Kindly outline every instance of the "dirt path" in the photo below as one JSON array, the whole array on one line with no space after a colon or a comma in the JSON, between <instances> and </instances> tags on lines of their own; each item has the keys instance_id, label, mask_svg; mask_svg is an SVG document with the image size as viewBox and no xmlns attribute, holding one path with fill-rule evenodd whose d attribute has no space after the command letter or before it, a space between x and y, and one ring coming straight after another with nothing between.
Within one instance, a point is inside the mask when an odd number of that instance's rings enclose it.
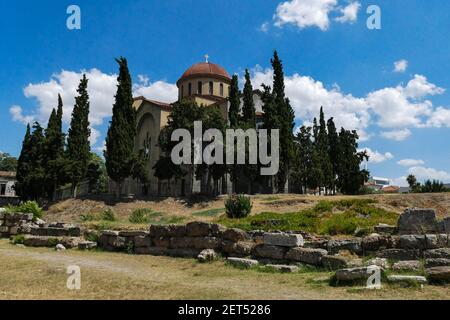
<instances>
[{"instance_id":1,"label":"dirt path","mask_svg":"<svg viewBox=\"0 0 450 320\"><path fill-rule=\"evenodd\" d=\"M253 270L240 270L227 266L221 261L210 264L200 264L191 259L180 259L164 257L126 255L122 253L84 252L73 250L62 252L56 252L50 249L20 248L2 240L0 244L0 264L2 268L0 275L0 299L216 299L390 299L450 299L450 286L444 287L426 286L423 290L417 289L388 288L381 290L370 290L351 288L332 288L327 285L328 273L277 274L260 272ZM81 268L82 290L72 291L66 288L67 275L65 269L70 265L77 265Z\"/></svg>"}]
</instances>

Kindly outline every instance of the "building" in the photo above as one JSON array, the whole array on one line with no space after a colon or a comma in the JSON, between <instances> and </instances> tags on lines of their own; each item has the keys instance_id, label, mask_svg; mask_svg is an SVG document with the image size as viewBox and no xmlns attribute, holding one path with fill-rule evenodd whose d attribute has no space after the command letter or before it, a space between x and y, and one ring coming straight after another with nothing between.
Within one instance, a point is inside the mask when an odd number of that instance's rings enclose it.
<instances>
[{"instance_id":1,"label":"building","mask_svg":"<svg viewBox=\"0 0 450 320\"><path fill-rule=\"evenodd\" d=\"M0 171L0 197L16 197L14 186L16 182L16 172Z\"/></svg>"},{"instance_id":2,"label":"building","mask_svg":"<svg viewBox=\"0 0 450 320\"><path fill-rule=\"evenodd\" d=\"M210 193L211 189L207 180L196 180L193 173L189 172L183 179L169 181L161 181L154 176L154 166L159 159L161 155L158 145L158 138L161 131L167 124L172 108L171 104L153 100L149 97L135 97L133 106L137 113L137 133L135 142L134 151L145 155L147 162L147 168L150 173L150 182L144 186L137 180L128 179L125 183L123 192L139 196L188 196L194 193ZM193 65L185 71L177 82L178 92L178 100L187 99L205 107L217 106L221 111L224 119L228 121L229 99L229 93L231 82L231 78L228 72L222 67L207 60L205 62L197 63ZM231 183L228 175L224 177L214 189L214 193L219 194L231 193ZM261 91L255 89L254 98L257 120L257 125L261 125L262 108ZM247 192L247 187L245 183L241 183L236 192ZM265 192L264 188L260 188L257 192Z\"/></svg>"}]
</instances>

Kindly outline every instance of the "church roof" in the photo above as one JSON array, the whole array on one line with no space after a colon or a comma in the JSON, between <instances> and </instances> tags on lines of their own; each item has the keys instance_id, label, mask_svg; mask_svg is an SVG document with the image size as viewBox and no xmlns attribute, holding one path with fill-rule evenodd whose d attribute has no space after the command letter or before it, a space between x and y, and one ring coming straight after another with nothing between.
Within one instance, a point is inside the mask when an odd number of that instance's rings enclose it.
<instances>
[{"instance_id":1,"label":"church roof","mask_svg":"<svg viewBox=\"0 0 450 320\"><path fill-rule=\"evenodd\" d=\"M0 177L7 178L15 178L16 176L16 172L6 171L0 171Z\"/></svg>"},{"instance_id":2,"label":"church roof","mask_svg":"<svg viewBox=\"0 0 450 320\"><path fill-rule=\"evenodd\" d=\"M197 63L193 65L188 69L186 70L178 81L177 84L182 80L184 80L193 77L205 76L208 77L217 77L226 80L230 81L231 78L227 71L222 67L216 64L208 62L200 62L202 63Z\"/></svg>"},{"instance_id":3,"label":"church roof","mask_svg":"<svg viewBox=\"0 0 450 320\"><path fill-rule=\"evenodd\" d=\"M146 98L142 96L138 96L140 97L136 97L132 100L137 101L144 101L150 103L159 107L162 109L169 111L172 109L171 104L154 100L151 100Z\"/></svg>"}]
</instances>

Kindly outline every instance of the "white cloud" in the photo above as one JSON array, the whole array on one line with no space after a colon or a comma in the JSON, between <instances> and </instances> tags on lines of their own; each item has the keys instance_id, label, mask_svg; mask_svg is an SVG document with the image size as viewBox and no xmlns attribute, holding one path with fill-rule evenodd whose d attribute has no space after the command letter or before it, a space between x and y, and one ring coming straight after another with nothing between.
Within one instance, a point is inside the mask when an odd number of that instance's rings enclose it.
<instances>
[{"instance_id":1,"label":"white cloud","mask_svg":"<svg viewBox=\"0 0 450 320\"><path fill-rule=\"evenodd\" d=\"M338 9L342 15L342 16L336 18L335 20L342 23L346 23L347 22L352 23L356 21L357 19L358 14L360 7L361 9L361 4L358 2L353 2L343 8Z\"/></svg>"},{"instance_id":2,"label":"white cloud","mask_svg":"<svg viewBox=\"0 0 450 320\"><path fill-rule=\"evenodd\" d=\"M411 167L423 165L426 163L422 160L418 159L403 159L397 162L400 166L409 167Z\"/></svg>"},{"instance_id":3,"label":"white cloud","mask_svg":"<svg viewBox=\"0 0 450 320\"><path fill-rule=\"evenodd\" d=\"M387 139L397 141L403 141L408 138L411 134L411 132L410 130L406 128L407 129L395 130L389 131L385 131L381 132L380 136Z\"/></svg>"},{"instance_id":4,"label":"white cloud","mask_svg":"<svg viewBox=\"0 0 450 320\"><path fill-rule=\"evenodd\" d=\"M259 26L259 31L266 33L269 31L269 27L270 23L266 21L267 22L262 23L260 27Z\"/></svg>"},{"instance_id":5,"label":"white cloud","mask_svg":"<svg viewBox=\"0 0 450 320\"><path fill-rule=\"evenodd\" d=\"M450 109L447 109L442 107L438 107L432 114L427 121L426 126L431 127L435 127L439 128L444 127L450 127Z\"/></svg>"},{"instance_id":6,"label":"white cloud","mask_svg":"<svg viewBox=\"0 0 450 320\"><path fill-rule=\"evenodd\" d=\"M143 96L149 99L155 100L168 103L171 103L176 101L178 97L178 89L176 85L163 81L157 81L153 83L149 83L148 78L143 78L147 81L140 82L133 88L133 92L134 96Z\"/></svg>"},{"instance_id":7,"label":"white cloud","mask_svg":"<svg viewBox=\"0 0 450 320\"><path fill-rule=\"evenodd\" d=\"M279 4L274 17L276 26L281 27L287 24L292 24L302 29L315 26L319 28L323 31L327 30L329 26L329 13L335 9L337 4L337 0L291 0Z\"/></svg>"},{"instance_id":8,"label":"white cloud","mask_svg":"<svg viewBox=\"0 0 450 320\"><path fill-rule=\"evenodd\" d=\"M374 163L376 164L381 163L394 158L393 154L389 152L384 153L384 154L377 151L373 150L369 148L364 148L359 151L366 151L369 156L369 163Z\"/></svg>"},{"instance_id":9,"label":"white cloud","mask_svg":"<svg viewBox=\"0 0 450 320\"><path fill-rule=\"evenodd\" d=\"M30 115L24 115L21 107L16 105L12 106L9 110L13 120L18 122L27 123L36 120L46 126L51 110L56 107L58 94L61 94L64 105L64 111L63 120L65 124L69 124L77 93L77 89L82 75L85 73L88 79L88 91L90 99L90 111L89 120L91 124L91 144L95 145L101 137L101 133L95 127L103 124L105 119L109 118L112 113L112 108L117 88L117 74L105 74L96 68L88 70L82 70L78 72L62 70L60 73L53 74L48 81L37 83L31 83L24 88L24 95L28 98L37 100L39 106L34 110L32 110ZM177 98L177 90L176 85L168 83L164 81L157 81L152 84L146 75L138 75L138 83L133 87L135 96L144 96L151 99L166 102L174 102Z\"/></svg>"},{"instance_id":10,"label":"white cloud","mask_svg":"<svg viewBox=\"0 0 450 320\"><path fill-rule=\"evenodd\" d=\"M413 79L409 81L407 85L403 90L406 97L414 99L419 99L431 95L431 96L444 94L445 89L439 87L434 84L430 83L425 76L416 74Z\"/></svg>"},{"instance_id":11,"label":"white cloud","mask_svg":"<svg viewBox=\"0 0 450 320\"><path fill-rule=\"evenodd\" d=\"M445 182L449 182L450 180L450 173L432 168L428 168L420 166L414 166L416 167L411 167L408 171L409 174L413 174L417 179L419 181L424 181L429 179L432 180L439 180Z\"/></svg>"},{"instance_id":12,"label":"white cloud","mask_svg":"<svg viewBox=\"0 0 450 320\"><path fill-rule=\"evenodd\" d=\"M24 116L23 113L22 107L21 107L17 105L13 105L9 110L10 113L14 122L20 122L26 125L29 124L34 121L34 116L28 115L29 116Z\"/></svg>"},{"instance_id":13,"label":"white cloud","mask_svg":"<svg viewBox=\"0 0 450 320\"><path fill-rule=\"evenodd\" d=\"M409 185L407 181L407 177L405 176L403 176L398 178L390 180L390 184L394 186L404 187L408 187Z\"/></svg>"},{"instance_id":14,"label":"white cloud","mask_svg":"<svg viewBox=\"0 0 450 320\"><path fill-rule=\"evenodd\" d=\"M394 62L394 72L399 73L404 73L406 70L408 66L408 61L404 59Z\"/></svg>"}]
</instances>

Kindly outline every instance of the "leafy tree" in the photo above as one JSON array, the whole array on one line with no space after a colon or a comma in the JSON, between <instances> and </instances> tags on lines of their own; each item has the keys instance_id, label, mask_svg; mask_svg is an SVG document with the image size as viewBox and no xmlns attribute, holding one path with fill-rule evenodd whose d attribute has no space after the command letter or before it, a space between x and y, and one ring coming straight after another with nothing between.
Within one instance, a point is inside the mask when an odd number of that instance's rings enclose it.
<instances>
[{"instance_id":1,"label":"leafy tree","mask_svg":"<svg viewBox=\"0 0 450 320\"><path fill-rule=\"evenodd\" d=\"M296 160L294 164L292 175L293 180L293 185L298 186L298 190L302 193L306 194L309 186L310 186L310 182L313 177L311 177L312 160L313 146L312 138L311 127L302 126L297 134L295 139L296 145Z\"/></svg>"},{"instance_id":2,"label":"leafy tree","mask_svg":"<svg viewBox=\"0 0 450 320\"><path fill-rule=\"evenodd\" d=\"M89 139L90 135L89 120L88 120L90 105L88 91L87 93L88 80L84 74L77 89L78 95L75 99L75 105L73 109L71 122L68 134L67 147L67 156L69 163L69 177L72 187L72 196L76 198L77 192L77 185L85 179L89 161L91 157L90 152L90 144Z\"/></svg>"},{"instance_id":3,"label":"leafy tree","mask_svg":"<svg viewBox=\"0 0 450 320\"><path fill-rule=\"evenodd\" d=\"M87 170L86 177L89 183L89 193L99 194L107 192L107 186L108 178L106 170L105 161L101 157L94 153L91 153L91 158L89 162Z\"/></svg>"},{"instance_id":4,"label":"leafy tree","mask_svg":"<svg viewBox=\"0 0 450 320\"><path fill-rule=\"evenodd\" d=\"M420 188L420 183L418 183L416 177L414 175L410 174L409 176L408 174L407 180L409 187L412 193L413 192L420 192L421 186Z\"/></svg>"},{"instance_id":5,"label":"leafy tree","mask_svg":"<svg viewBox=\"0 0 450 320\"><path fill-rule=\"evenodd\" d=\"M106 166L109 177L117 183L116 196L119 198L123 183L126 178L131 176L136 156L134 152L134 143L136 132L136 115L132 105L133 104L132 89L132 83L126 59L122 57L116 60L119 65L120 69L118 80L117 92L115 98L115 102L113 108L113 113L106 139L106 149L104 153L106 162Z\"/></svg>"},{"instance_id":6,"label":"leafy tree","mask_svg":"<svg viewBox=\"0 0 450 320\"><path fill-rule=\"evenodd\" d=\"M357 194L369 177L369 172L366 170L361 170L360 166L363 161L368 161L369 157L366 151L358 152L358 135L356 131L349 131L342 128L339 134L340 161L338 177L338 186L342 193L347 194Z\"/></svg>"},{"instance_id":7,"label":"leafy tree","mask_svg":"<svg viewBox=\"0 0 450 320\"><path fill-rule=\"evenodd\" d=\"M18 160L18 159L14 157L7 153L4 153L0 152L0 171L9 171L14 172L17 170Z\"/></svg>"}]
</instances>

